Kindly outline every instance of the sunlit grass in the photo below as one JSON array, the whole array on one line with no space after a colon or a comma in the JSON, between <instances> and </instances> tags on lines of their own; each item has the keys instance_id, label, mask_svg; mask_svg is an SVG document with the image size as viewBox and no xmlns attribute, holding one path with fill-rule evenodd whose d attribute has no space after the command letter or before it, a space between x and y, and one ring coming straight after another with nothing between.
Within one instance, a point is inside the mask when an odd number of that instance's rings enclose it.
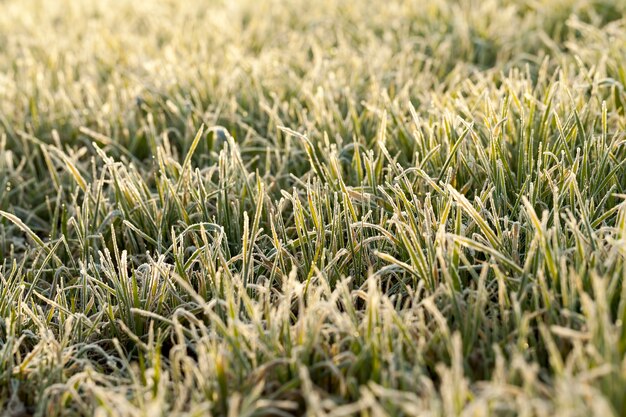
<instances>
[{"instance_id":1,"label":"sunlit grass","mask_svg":"<svg viewBox=\"0 0 626 417\"><path fill-rule=\"evenodd\" d=\"M303 1L80 1L9 0L0 3L0 322L0 415L197 416L348 416L626 416L626 114L626 4L620 0Z\"/></svg>"}]
</instances>

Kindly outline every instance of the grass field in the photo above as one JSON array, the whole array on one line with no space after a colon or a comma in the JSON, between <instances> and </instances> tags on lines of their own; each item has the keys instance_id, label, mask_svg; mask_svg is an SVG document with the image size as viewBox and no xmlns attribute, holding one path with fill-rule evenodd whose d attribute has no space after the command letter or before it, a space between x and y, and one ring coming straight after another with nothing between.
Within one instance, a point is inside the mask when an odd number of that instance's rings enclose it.
<instances>
[{"instance_id":1,"label":"grass field","mask_svg":"<svg viewBox=\"0 0 626 417\"><path fill-rule=\"evenodd\" d=\"M0 0L0 417L53 416L481 416L626 416L626 1L620 0L292 0L145 0Z\"/></svg>"}]
</instances>

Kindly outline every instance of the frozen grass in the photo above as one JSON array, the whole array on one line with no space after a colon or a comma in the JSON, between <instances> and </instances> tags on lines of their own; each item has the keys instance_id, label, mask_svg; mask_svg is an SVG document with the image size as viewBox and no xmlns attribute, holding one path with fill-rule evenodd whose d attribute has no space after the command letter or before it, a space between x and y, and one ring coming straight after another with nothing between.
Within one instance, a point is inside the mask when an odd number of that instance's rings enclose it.
<instances>
[{"instance_id":1,"label":"frozen grass","mask_svg":"<svg viewBox=\"0 0 626 417\"><path fill-rule=\"evenodd\" d=\"M201 416L336 416L626 416L626 34L626 2L621 0L299 1L247 0L237 1L4 0L0 4L0 415Z\"/></svg>"}]
</instances>

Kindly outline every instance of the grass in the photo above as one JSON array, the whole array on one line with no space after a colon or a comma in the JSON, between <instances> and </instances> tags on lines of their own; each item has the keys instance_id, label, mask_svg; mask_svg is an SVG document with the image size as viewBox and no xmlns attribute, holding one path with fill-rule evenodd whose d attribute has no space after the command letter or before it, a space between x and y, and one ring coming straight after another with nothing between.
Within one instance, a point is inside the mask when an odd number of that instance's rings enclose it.
<instances>
[{"instance_id":1,"label":"grass","mask_svg":"<svg viewBox=\"0 0 626 417\"><path fill-rule=\"evenodd\" d=\"M1 416L351 416L626 416L626 11L622 0L448 0L371 2L339 0L143 1L80 1L7 0L0 2L0 386Z\"/></svg>"}]
</instances>

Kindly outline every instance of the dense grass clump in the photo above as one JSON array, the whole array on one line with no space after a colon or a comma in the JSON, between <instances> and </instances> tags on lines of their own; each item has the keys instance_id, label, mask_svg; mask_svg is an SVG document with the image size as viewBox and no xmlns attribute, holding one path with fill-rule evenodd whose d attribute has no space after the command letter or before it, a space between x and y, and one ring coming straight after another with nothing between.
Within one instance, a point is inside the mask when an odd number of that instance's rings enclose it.
<instances>
[{"instance_id":1,"label":"dense grass clump","mask_svg":"<svg viewBox=\"0 0 626 417\"><path fill-rule=\"evenodd\" d=\"M626 416L626 2L619 0L548 0L310 1L90 0L80 1L4 0L0 10L0 416L350 416Z\"/></svg>"}]
</instances>

